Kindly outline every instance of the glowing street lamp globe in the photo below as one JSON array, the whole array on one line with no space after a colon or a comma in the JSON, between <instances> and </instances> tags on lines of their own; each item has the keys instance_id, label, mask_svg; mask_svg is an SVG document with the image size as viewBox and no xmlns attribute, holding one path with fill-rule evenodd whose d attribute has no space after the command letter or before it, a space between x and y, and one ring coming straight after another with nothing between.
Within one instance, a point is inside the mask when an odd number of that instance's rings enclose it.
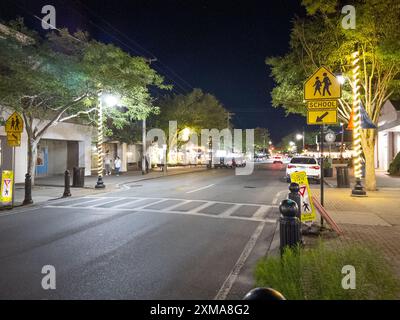
<instances>
[{"instance_id":1,"label":"glowing street lamp globe","mask_svg":"<svg viewBox=\"0 0 400 320\"><path fill-rule=\"evenodd\" d=\"M110 94L104 94L102 97L105 104L106 105L109 107L117 106L120 100L117 96Z\"/></svg>"}]
</instances>

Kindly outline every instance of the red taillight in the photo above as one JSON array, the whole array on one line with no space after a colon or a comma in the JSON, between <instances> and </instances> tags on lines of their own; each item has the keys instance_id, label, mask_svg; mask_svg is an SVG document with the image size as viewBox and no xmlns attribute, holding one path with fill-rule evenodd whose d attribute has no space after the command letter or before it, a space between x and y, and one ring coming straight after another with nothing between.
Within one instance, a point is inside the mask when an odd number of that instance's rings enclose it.
<instances>
[{"instance_id":1,"label":"red taillight","mask_svg":"<svg viewBox=\"0 0 400 320\"><path fill-rule=\"evenodd\" d=\"M320 168L320 166L311 166L311 169L319 170Z\"/></svg>"},{"instance_id":2,"label":"red taillight","mask_svg":"<svg viewBox=\"0 0 400 320\"><path fill-rule=\"evenodd\" d=\"M290 169L292 168L296 168L296 166L294 165L290 165L290 164L286 167Z\"/></svg>"}]
</instances>

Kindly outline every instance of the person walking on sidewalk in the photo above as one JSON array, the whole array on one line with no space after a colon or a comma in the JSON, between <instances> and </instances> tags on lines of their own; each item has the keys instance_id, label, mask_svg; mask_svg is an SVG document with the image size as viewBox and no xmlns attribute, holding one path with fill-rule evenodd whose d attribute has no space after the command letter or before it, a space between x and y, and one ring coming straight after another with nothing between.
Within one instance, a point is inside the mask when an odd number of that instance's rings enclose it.
<instances>
[{"instance_id":1,"label":"person walking on sidewalk","mask_svg":"<svg viewBox=\"0 0 400 320\"><path fill-rule=\"evenodd\" d=\"M105 175L110 175L111 173L111 165L112 159L109 154L107 151L104 159L105 171Z\"/></svg>"},{"instance_id":2,"label":"person walking on sidewalk","mask_svg":"<svg viewBox=\"0 0 400 320\"><path fill-rule=\"evenodd\" d=\"M121 165L121 161L119 156L116 156L114 163L115 170L116 176L119 176L120 172Z\"/></svg>"}]
</instances>

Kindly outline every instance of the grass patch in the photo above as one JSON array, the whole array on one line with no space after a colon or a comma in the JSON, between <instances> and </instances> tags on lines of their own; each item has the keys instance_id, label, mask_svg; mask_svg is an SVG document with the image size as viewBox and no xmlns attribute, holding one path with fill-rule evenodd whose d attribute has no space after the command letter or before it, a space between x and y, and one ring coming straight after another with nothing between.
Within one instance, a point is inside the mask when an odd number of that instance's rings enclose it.
<instances>
[{"instance_id":1,"label":"grass patch","mask_svg":"<svg viewBox=\"0 0 400 320\"><path fill-rule=\"evenodd\" d=\"M383 299L399 299L400 284L393 271L379 251L366 248L356 244L342 245L335 248L328 248L320 241L316 247L311 249L286 249L282 257L270 257L259 260L255 272L256 285L260 287L271 287L281 292L288 300L346 300ZM346 274L342 274L342 268L346 265L354 266L356 274L356 288L344 290L342 286L342 280Z\"/></svg>"}]
</instances>

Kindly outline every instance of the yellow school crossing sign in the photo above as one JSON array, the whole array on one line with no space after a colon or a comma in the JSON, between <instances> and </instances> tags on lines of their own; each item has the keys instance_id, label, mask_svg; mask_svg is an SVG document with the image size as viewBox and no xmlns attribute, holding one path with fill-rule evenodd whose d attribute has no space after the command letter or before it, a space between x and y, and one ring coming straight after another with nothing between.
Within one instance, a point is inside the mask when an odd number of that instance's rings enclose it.
<instances>
[{"instance_id":1,"label":"yellow school crossing sign","mask_svg":"<svg viewBox=\"0 0 400 320\"><path fill-rule=\"evenodd\" d=\"M335 124L338 124L337 110L310 110L310 108L307 112L307 124L312 125Z\"/></svg>"},{"instance_id":2,"label":"yellow school crossing sign","mask_svg":"<svg viewBox=\"0 0 400 320\"><path fill-rule=\"evenodd\" d=\"M7 142L9 146L20 146L21 140L21 135L23 131L24 127L24 123L22 118L21 115L16 112L15 112L6 120L5 130L7 134Z\"/></svg>"},{"instance_id":3,"label":"yellow school crossing sign","mask_svg":"<svg viewBox=\"0 0 400 320\"><path fill-rule=\"evenodd\" d=\"M326 67L322 66L308 78L304 84L304 100L335 100L341 98L341 86L334 74L329 71Z\"/></svg>"},{"instance_id":4,"label":"yellow school crossing sign","mask_svg":"<svg viewBox=\"0 0 400 320\"><path fill-rule=\"evenodd\" d=\"M307 102L307 124L313 125L338 124L338 102L337 100L341 98L341 85L333 73L329 71L326 67L322 66L307 79L304 84L304 98Z\"/></svg>"}]
</instances>

